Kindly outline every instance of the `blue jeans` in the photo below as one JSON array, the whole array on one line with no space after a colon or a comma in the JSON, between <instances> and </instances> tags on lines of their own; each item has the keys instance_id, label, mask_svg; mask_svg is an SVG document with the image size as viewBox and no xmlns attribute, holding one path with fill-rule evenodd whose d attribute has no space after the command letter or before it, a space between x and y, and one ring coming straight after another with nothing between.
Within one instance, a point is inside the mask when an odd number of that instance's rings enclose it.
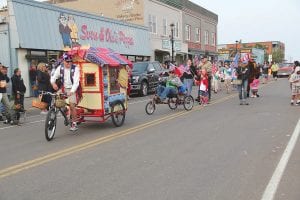
<instances>
[{"instance_id":1,"label":"blue jeans","mask_svg":"<svg viewBox=\"0 0 300 200\"><path fill-rule=\"evenodd\" d=\"M247 92L248 80L243 80L241 85L236 86L238 87L239 95L239 99L242 100L246 100L247 98Z\"/></svg>"},{"instance_id":2,"label":"blue jeans","mask_svg":"<svg viewBox=\"0 0 300 200\"><path fill-rule=\"evenodd\" d=\"M184 79L184 85L186 86L187 90L187 96L191 95L193 83L195 81L192 79Z\"/></svg>"},{"instance_id":3,"label":"blue jeans","mask_svg":"<svg viewBox=\"0 0 300 200\"><path fill-rule=\"evenodd\" d=\"M169 94L170 95L177 94L177 89L176 89L172 87L167 87L160 85L159 85L157 89L157 94L160 98L161 100L165 100Z\"/></svg>"},{"instance_id":4,"label":"blue jeans","mask_svg":"<svg viewBox=\"0 0 300 200\"><path fill-rule=\"evenodd\" d=\"M37 82L35 81L31 81L31 89L32 91L31 96L38 97L39 93L38 94L38 90L33 90L32 88L33 86L37 86Z\"/></svg>"}]
</instances>

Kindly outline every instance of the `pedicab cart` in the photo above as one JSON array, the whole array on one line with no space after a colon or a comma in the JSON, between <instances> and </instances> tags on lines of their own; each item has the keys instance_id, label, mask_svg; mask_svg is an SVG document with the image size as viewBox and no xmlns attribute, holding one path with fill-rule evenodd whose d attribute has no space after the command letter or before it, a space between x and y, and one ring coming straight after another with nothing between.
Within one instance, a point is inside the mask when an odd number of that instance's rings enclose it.
<instances>
[{"instance_id":1,"label":"pedicab cart","mask_svg":"<svg viewBox=\"0 0 300 200\"><path fill-rule=\"evenodd\" d=\"M128 73L125 66L132 68L132 63L124 57L117 53L109 49L101 48L90 48L76 47L67 52L72 56L73 62L80 70L80 83L82 90L82 97L76 108L77 112L77 124L87 122L96 122L101 123L106 122L110 117L115 126L118 127L123 125L125 118L125 114L128 107L127 97L128 77ZM49 141L53 139L56 127L56 122L50 123L51 119L46 119L46 139ZM63 114L65 118L65 125L68 125L66 115ZM63 109L59 108L62 113ZM55 108L57 114L58 109ZM50 117L51 114L47 113ZM50 127L49 124L53 124Z\"/></svg>"}]
</instances>

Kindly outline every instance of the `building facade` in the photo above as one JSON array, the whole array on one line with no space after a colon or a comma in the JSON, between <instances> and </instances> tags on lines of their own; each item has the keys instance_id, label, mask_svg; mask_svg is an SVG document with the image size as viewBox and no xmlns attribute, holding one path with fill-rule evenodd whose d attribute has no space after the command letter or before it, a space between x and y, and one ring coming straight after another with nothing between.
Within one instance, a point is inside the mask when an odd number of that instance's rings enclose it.
<instances>
[{"instance_id":1,"label":"building facade","mask_svg":"<svg viewBox=\"0 0 300 200\"><path fill-rule=\"evenodd\" d=\"M162 62L166 60L171 60L173 45L173 50L174 60L181 63L185 58L206 54L212 56L212 57L217 55L217 51L216 47L217 41L217 30L218 16L215 14L188 0L103 0L99 1L85 0L50 0L49 3L55 3L60 6L74 9L109 17L123 21L146 26L149 27L151 48L152 53L151 60L158 60ZM173 24L173 31L171 31L171 24Z\"/></svg>"},{"instance_id":2,"label":"building facade","mask_svg":"<svg viewBox=\"0 0 300 200\"><path fill-rule=\"evenodd\" d=\"M13 69L17 67L21 69L23 78L28 89L30 90L29 79L29 69L30 65L36 65L40 62L47 62L52 58L58 58L63 51L77 45L109 48L125 56L132 61L141 60L149 60L151 55L150 46L150 38L148 28L141 26L118 21L103 17L63 8L48 4L29 0L8 0L8 14L7 21L0 23L0 40L1 44L0 53L0 61L5 65L10 67L9 75L11 76ZM29 90L25 96L29 96Z\"/></svg>"},{"instance_id":3,"label":"building facade","mask_svg":"<svg viewBox=\"0 0 300 200\"><path fill-rule=\"evenodd\" d=\"M283 54L283 59L285 56L285 45L283 42L277 41L266 41L264 42L258 42L244 43L236 42L238 43L226 44L222 44L218 45L218 51L221 51L228 50L232 52L235 52L236 50L248 48L257 48L264 49L265 51L266 56L268 56L269 60L272 60L272 53L275 51L281 51Z\"/></svg>"}]
</instances>

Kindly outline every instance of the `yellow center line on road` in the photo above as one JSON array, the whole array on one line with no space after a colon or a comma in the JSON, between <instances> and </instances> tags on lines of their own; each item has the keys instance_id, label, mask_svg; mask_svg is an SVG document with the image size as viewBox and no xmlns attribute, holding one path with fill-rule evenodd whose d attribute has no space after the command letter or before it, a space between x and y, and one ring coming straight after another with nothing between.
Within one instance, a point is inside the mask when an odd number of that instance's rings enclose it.
<instances>
[{"instance_id":1,"label":"yellow center line on road","mask_svg":"<svg viewBox=\"0 0 300 200\"><path fill-rule=\"evenodd\" d=\"M25 170L30 169L60 158L88 149L101 144L107 142L114 140L118 138L132 134L144 129L148 128L179 117L203 109L203 106L195 106L194 110L188 111L181 111L174 114L168 115L163 117L131 128L121 131L115 133L111 135L103 137L78 145L47 155L31 160L0 170L0 179L16 174ZM224 97L212 102L210 105L217 104L226 101L238 95L236 93L231 95Z\"/></svg>"}]
</instances>

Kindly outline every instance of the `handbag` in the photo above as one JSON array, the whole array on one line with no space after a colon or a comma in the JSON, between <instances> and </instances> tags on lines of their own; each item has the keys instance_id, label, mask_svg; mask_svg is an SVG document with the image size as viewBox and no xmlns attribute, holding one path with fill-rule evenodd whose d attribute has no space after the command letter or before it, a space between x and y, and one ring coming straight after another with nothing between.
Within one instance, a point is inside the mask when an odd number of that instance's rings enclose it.
<instances>
[{"instance_id":1,"label":"handbag","mask_svg":"<svg viewBox=\"0 0 300 200\"><path fill-rule=\"evenodd\" d=\"M42 95L39 95L39 97L32 100L32 107L33 107L43 110L47 108L48 104L44 102L42 102Z\"/></svg>"},{"instance_id":2,"label":"handbag","mask_svg":"<svg viewBox=\"0 0 300 200\"><path fill-rule=\"evenodd\" d=\"M242 84L242 80L238 79L234 79L233 82L234 85L241 85Z\"/></svg>"}]
</instances>

